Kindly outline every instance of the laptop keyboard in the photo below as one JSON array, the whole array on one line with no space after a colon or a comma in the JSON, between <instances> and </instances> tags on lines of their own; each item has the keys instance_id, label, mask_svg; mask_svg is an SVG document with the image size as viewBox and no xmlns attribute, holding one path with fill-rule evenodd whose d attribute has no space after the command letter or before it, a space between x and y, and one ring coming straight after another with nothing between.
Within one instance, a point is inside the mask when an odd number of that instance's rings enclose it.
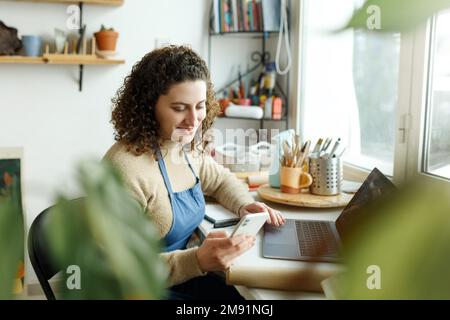
<instances>
[{"instance_id":1,"label":"laptop keyboard","mask_svg":"<svg viewBox=\"0 0 450 320\"><path fill-rule=\"evenodd\" d=\"M319 221L309 221L295 220L296 227L300 250L302 256L306 256L317 257L321 256L326 257L337 257L338 248L338 244L331 229L330 223Z\"/></svg>"}]
</instances>

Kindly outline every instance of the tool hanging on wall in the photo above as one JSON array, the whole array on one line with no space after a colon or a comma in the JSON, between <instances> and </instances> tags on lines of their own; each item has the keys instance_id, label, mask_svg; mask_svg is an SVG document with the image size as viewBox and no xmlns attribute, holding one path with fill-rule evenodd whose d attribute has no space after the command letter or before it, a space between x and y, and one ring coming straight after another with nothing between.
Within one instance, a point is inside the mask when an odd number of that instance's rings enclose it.
<instances>
[{"instance_id":1,"label":"tool hanging on wall","mask_svg":"<svg viewBox=\"0 0 450 320\"><path fill-rule=\"evenodd\" d=\"M281 16L280 21L279 35L275 60L277 73L281 75L284 75L288 73L291 67L292 63L291 49L289 41L289 37L288 20L286 0L281 0L281 4L280 13ZM287 64L284 70L281 70L280 63L280 59L281 49L283 38L284 38L286 48L287 60Z\"/></svg>"}]
</instances>

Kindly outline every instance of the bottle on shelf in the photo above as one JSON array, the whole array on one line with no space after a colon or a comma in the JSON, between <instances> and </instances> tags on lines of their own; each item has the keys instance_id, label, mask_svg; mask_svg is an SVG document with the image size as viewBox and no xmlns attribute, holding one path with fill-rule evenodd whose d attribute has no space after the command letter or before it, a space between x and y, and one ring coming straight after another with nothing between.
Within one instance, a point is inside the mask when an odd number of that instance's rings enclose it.
<instances>
[{"instance_id":1,"label":"bottle on shelf","mask_svg":"<svg viewBox=\"0 0 450 320\"><path fill-rule=\"evenodd\" d=\"M276 81L276 69L275 62L270 62L265 64L264 72L264 76L263 78L264 80L263 85L264 93L267 97L272 96Z\"/></svg>"}]
</instances>

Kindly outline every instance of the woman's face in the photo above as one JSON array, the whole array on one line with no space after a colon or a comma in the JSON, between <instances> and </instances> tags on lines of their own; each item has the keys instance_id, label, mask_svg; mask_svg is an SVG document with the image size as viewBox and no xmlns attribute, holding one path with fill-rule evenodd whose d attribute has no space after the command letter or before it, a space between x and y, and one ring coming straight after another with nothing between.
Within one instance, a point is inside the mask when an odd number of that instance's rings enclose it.
<instances>
[{"instance_id":1,"label":"woman's face","mask_svg":"<svg viewBox=\"0 0 450 320\"><path fill-rule=\"evenodd\" d=\"M158 99L155 108L155 117L159 124L160 128L159 134L162 138L180 142L184 145L190 143L193 139L197 130L206 116L206 95L207 91L206 82L202 80L186 81L172 85L166 95L161 95Z\"/></svg>"}]
</instances>

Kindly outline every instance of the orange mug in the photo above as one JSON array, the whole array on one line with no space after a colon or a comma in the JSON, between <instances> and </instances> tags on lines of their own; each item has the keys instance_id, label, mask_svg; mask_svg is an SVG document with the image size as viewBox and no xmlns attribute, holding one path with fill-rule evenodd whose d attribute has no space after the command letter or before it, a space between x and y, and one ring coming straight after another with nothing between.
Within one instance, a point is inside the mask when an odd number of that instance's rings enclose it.
<instances>
[{"instance_id":1,"label":"orange mug","mask_svg":"<svg viewBox=\"0 0 450 320\"><path fill-rule=\"evenodd\" d=\"M280 175L280 184L281 192L293 194L300 193L301 189L307 188L311 185L313 181L312 176L308 173L303 171L303 168L299 167L282 167Z\"/></svg>"}]
</instances>

